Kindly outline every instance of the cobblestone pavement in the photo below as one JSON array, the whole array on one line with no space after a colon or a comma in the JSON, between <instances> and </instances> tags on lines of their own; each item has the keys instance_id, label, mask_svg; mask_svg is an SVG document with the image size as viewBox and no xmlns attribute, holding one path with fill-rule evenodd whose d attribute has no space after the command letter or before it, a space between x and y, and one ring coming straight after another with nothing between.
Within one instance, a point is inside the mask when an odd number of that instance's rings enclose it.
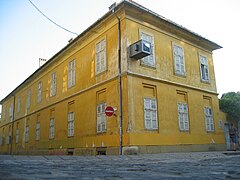
<instances>
[{"instance_id":1,"label":"cobblestone pavement","mask_svg":"<svg viewBox=\"0 0 240 180\"><path fill-rule=\"evenodd\" d=\"M240 153L220 152L197 152L195 153L169 153L145 155L119 156L49 156L12 156L0 155L0 179L30 179L28 180L37 179L110 179L108 180L117 179L240 179Z\"/></svg>"}]
</instances>

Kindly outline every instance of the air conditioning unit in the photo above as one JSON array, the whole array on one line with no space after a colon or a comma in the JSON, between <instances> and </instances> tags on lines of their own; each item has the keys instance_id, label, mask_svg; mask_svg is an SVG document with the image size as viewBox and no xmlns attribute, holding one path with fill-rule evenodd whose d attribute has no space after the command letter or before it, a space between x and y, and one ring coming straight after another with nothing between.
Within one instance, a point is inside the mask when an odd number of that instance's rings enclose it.
<instances>
[{"instance_id":1,"label":"air conditioning unit","mask_svg":"<svg viewBox=\"0 0 240 180\"><path fill-rule=\"evenodd\" d=\"M151 43L147 41L143 40L140 40L136 42L131 45L130 46L130 58L137 60L145 57L150 55L152 50L151 49Z\"/></svg>"}]
</instances>

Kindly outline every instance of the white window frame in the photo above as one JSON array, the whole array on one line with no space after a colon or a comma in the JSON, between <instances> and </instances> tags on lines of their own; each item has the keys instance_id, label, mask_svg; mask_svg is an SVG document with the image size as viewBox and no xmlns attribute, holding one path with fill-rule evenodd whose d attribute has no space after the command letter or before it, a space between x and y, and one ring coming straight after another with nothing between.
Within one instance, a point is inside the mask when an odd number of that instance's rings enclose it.
<instances>
[{"instance_id":1,"label":"white window frame","mask_svg":"<svg viewBox=\"0 0 240 180\"><path fill-rule=\"evenodd\" d=\"M28 90L27 95L26 108L29 109L31 104L31 90Z\"/></svg>"},{"instance_id":2,"label":"white window frame","mask_svg":"<svg viewBox=\"0 0 240 180\"><path fill-rule=\"evenodd\" d=\"M107 65L106 48L106 36L105 38L98 42L96 45L95 62L95 74L97 75L107 70Z\"/></svg>"},{"instance_id":3,"label":"white window frame","mask_svg":"<svg viewBox=\"0 0 240 180\"><path fill-rule=\"evenodd\" d=\"M76 76L76 61L75 59L71 61L68 63L68 88L70 88L74 86L75 84L76 78L75 80Z\"/></svg>"},{"instance_id":4,"label":"white window frame","mask_svg":"<svg viewBox=\"0 0 240 180\"><path fill-rule=\"evenodd\" d=\"M188 107L187 103L180 103L180 102L176 105L178 105L178 116L179 130L182 131L189 131L189 120L188 111Z\"/></svg>"},{"instance_id":5,"label":"white window frame","mask_svg":"<svg viewBox=\"0 0 240 180\"><path fill-rule=\"evenodd\" d=\"M36 140L39 141L40 139L40 122L37 122L36 125Z\"/></svg>"},{"instance_id":6,"label":"white window frame","mask_svg":"<svg viewBox=\"0 0 240 180\"><path fill-rule=\"evenodd\" d=\"M152 54L141 59L141 65L145 65L148 66L153 67L155 68L156 66L155 61L155 57L154 42L154 35L148 32L146 32L142 30L140 30L140 39L143 40L144 40L150 43L151 45L151 49L150 47L151 53Z\"/></svg>"},{"instance_id":7,"label":"white window frame","mask_svg":"<svg viewBox=\"0 0 240 180\"><path fill-rule=\"evenodd\" d=\"M102 133L107 131L107 118L105 114L106 103L101 103L97 105L97 110L96 108L97 112L97 133Z\"/></svg>"},{"instance_id":8,"label":"white window frame","mask_svg":"<svg viewBox=\"0 0 240 180\"><path fill-rule=\"evenodd\" d=\"M205 122L206 127L206 131L209 132L214 132L214 128L215 130L214 125L213 112L211 107L204 107Z\"/></svg>"},{"instance_id":9,"label":"white window frame","mask_svg":"<svg viewBox=\"0 0 240 180\"><path fill-rule=\"evenodd\" d=\"M17 127L16 132L16 141L15 141L17 145L19 141L19 129Z\"/></svg>"},{"instance_id":10,"label":"white window frame","mask_svg":"<svg viewBox=\"0 0 240 180\"><path fill-rule=\"evenodd\" d=\"M209 69L208 63L208 59L205 55L199 54L199 60L200 68L201 80L204 82L210 82Z\"/></svg>"},{"instance_id":11,"label":"white window frame","mask_svg":"<svg viewBox=\"0 0 240 180\"><path fill-rule=\"evenodd\" d=\"M38 84L38 88L37 99L37 103L40 103L42 100L42 84L41 80Z\"/></svg>"},{"instance_id":12,"label":"white window frame","mask_svg":"<svg viewBox=\"0 0 240 180\"><path fill-rule=\"evenodd\" d=\"M29 128L28 124L25 128L25 142L27 143L29 140Z\"/></svg>"},{"instance_id":13,"label":"white window frame","mask_svg":"<svg viewBox=\"0 0 240 180\"><path fill-rule=\"evenodd\" d=\"M143 102L144 112L144 123L145 129L150 130L157 130L158 128L158 123L157 102L156 98L144 98L144 104Z\"/></svg>"},{"instance_id":14,"label":"white window frame","mask_svg":"<svg viewBox=\"0 0 240 180\"><path fill-rule=\"evenodd\" d=\"M11 123L13 120L13 104L11 104L9 108L9 117Z\"/></svg>"},{"instance_id":15,"label":"white window frame","mask_svg":"<svg viewBox=\"0 0 240 180\"><path fill-rule=\"evenodd\" d=\"M55 133L55 119L54 118L50 118L49 127L49 139L54 139Z\"/></svg>"},{"instance_id":16,"label":"white window frame","mask_svg":"<svg viewBox=\"0 0 240 180\"><path fill-rule=\"evenodd\" d=\"M17 113L20 113L21 107L21 99L22 98L18 97L17 104Z\"/></svg>"},{"instance_id":17,"label":"white window frame","mask_svg":"<svg viewBox=\"0 0 240 180\"><path fill-rule=\"evenodd\" d=\"M53 74L52 72L51 79L50 93L50 97L51 97L56 95L56 91L57 81L56 83L57 79L57 75L55 71Z\"/></svg>"},{"instance_id":18,"label":"white window frame","mask_svg":"<svg viewBox=\"0 0 240 180\"><path fill-rule=\"evenodd\" d=\"M68 137L70 137L74 136L74 112L69 112L68 115Z\"/></svg>"},{"instance_id":19,"label":"white window frame","mask_svg":"<svg viewBox=\"0 0 240 180\"><path fill-rule=\"evenodd\" d=\"M3 110L2 117L3 121L6 121L6 105L3 106Z\"/></svg>"},{"instance_id":20,"label":"white window frame","mask_svg":"<svg viewBox=\"0 0 240 180\"><path fill-rule=\"evenodd\" d=\"M174 66L174 70L176 75L186 76L184 75L186 75L185 66L184 49L182 46L181 46L175 43L173 43L173 50Z\"/></svg>"}]
</instances>

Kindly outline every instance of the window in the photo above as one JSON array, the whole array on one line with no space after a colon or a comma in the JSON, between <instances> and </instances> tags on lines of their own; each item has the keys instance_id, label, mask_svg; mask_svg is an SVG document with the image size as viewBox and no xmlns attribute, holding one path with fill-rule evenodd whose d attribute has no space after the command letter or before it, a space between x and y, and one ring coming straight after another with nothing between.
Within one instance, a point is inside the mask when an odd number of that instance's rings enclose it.
<instances>
[{"instance_id":1,"label":"window","mask_svg":"<svg viewBox=\"0 0 240 180\"><path fill-rule=\"evenodd\" d=\"M207 57L200 55L199 54L200 64L201 78L202 81L209 82L210 78L209 80L209 72L208 65L208 61Z\"/></svg>"},{"instance_id":2,"label":"window","mask_svg":"<svg viewBox=\"0 0 240 180\"><path fill-rule=\"evenodd\" d=\"M55 130L54 125L54 120L55 122L54 118L51 118L50 121L50 125L49 138L52 139L54 138L54 128Z\"/></svg>"},{"instance_id":3,"label":"window","mask_svg":"<svg viewBox=\"0 0 240 180\"><path fill-rule=\"evenodd\" d=\"M31 90L28 90L27 97L26 108L29 109L30 108L31 94Z\"/></svg>"},{"instance_id":4,"label":"window","mask_svg":"<svg viewBox=\"0 0 240 180\"><path fill-rule=\"evenodd\" d=\"M149 130L156 129L158 129L158 125L157 112L157 106L156 99L148 98L144 98L144 114L145 128Z\"/></svg>"},{"instance_id":5,"label":"window","mask_svg":"<svg viewBox=\"0 0 240 180\"><path fill-rule=\"evenodd\" d=\"M51 80L50 93L50 97L57 95L56 94L56 77L57 79L56 73L53 73L51 76Z\"/></svg>"},{"instance_id":6,"label":"window","mask_svg":"<svg viewBox=\"0 0 240 180\"><path fill-rule=\"evenodd\" d=\"M42 82L39 82L38 85L38 89L37 98L37 102L40 103L42 99Z\"/></svg>"},{"instance_id":7,"label":"window","mask_svg":"<svg viewBox=\"0 0 240 180\"><path fill-rule=\"evenodd\" d=\"M7 120L6 119L6 106L3 106L3 114L2 118L3 116L3 121Z\"/></svg>"},{"instance_id":8,"label":"window","mask_svg":"<svg viewBox=\"0 0 240 180\"><path fill-rule=\"evenodd\" d=\"M179 127L180 131L188 131L189 129L189 125L188 112L188 108L187 104L183 103L178 103L178 117Z\"/></svg>"},{"instance_id":9,"label":"window","mask_svg":"<svg viewBox=\"0 0 240 180\"><path fill-rule=\"evenodd\" d=\"M17 113L20 113L21 107L21 99L22 98L18 97L17 104Z\"/></svg>"},{"instance_id":10,"label":"window","mask_svg":"<svg viewBox=\"0 0 240 180\"><path fill-rule=\"evenodd\" d=\"M153 67L155 67L155 63L154 50L154 37L151 35L144 32L140 32L140 37L141 39L146 41L150 43L151 45L151 55L147 56L143 58L142 57L141 64L142 64Z\"/></svg>"},{"instance_id":11,"label":"window","mask_svg":"<svg viewBox=\"0 0 240 180\"><path fill-rule=\"evenodd\" d=\"M26 126L25 129L25 142L27 143L29 140L29 126Z\"/></svg>"},{"instance_id":12,"label":"window","mask_svg":"<svg viewBox=\"0 0 240 180\"><path fill-rule=\"evenodd\" d=\"M75 85L75 60L74 60L70 62L69 61L68 68L68 86L69 88Z\"/></svg>"},{"instance_id":13,"label":"window","mask_svg":"<svg viewBox=\"0 0 240 180\"><path fill-rule=\"evenodd\" d=\"M74 136L74 112L69 112L68 115L68 136Z\"/></svg>"},{"instance_id":14,"label":"window","mask_svg":"<svg viewBox=\"0 0 240 180\"><path fill-rule=\"evenodd\" d=\"M10 122L14 121L13 120L13 104L11 104L9 108L9 114Z\"/></svg>"},{"instance_id":15,"label":"window","mask_svg":"<svg viewBox=\"0 0 240 180\"><path fill-rule=\"evenodd\" d=\"M17 127L16 132L16 144L18 144L19 140L19 129Z\"/></svg>"},{"instance_id":16,"label":"window","mask_svg":"<svg viewBox=\"0 0 240 180\"><path fill-rule=\"evenodd\" d=\"M37 122L36 125L36 139L37 141L40 140L40 122Z\"/></svg>"},{"instance_id":17,"label":"window","mask_svg":"<svg viewBox=\"0 0 240 180\"><path fill-rule=\"evenodd\" d=\"M96 56L95 69L96 67L95 71L97 75L98 74L105 71L106 69L106 39L104 39L97 44L96 45Z\"/></svg>"},{"instance_id":18,"label":"window","mask_svg":"<svg viewBox=\"0 0 240 180\"><path fill-rule=\"evenodd\" d=\"M105 132L106 132L107 128L106 121L106 117L105 113L106 103L100 103L102 104L98 104L97 107L97 131L98 133Z\"/></svg>"},{"instance_id":19,"label":"window","mask_svg":"<svg viewBox=\"0 0 240 180\"><path fill-rule=\"evenodd\" d=\"M175 69L175 74L179 75L183 75L184 77L185 73L185 69L184 56L184 50L181 46L174 44L173 47L174 62L175 66L174 65Z\"/></svg>"},{"instance_id":20,"label":"window","mask_svg":"<svg viewBox=\"0 0 240 180\"><path fill-rule=\"evenodd\" d=\"M209 107L205 107L204 110L205 117L206 131L208 132L212 132L214 131L214 127L213 116L212 109Z\"/></svg>"}]
</instances>

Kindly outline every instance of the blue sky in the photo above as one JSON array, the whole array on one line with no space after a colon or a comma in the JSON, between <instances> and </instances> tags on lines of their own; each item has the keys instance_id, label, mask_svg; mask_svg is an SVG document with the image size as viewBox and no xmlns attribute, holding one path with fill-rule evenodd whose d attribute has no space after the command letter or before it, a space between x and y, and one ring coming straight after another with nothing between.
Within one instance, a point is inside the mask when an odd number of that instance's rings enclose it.
<instances>
[{"instance_id":1,"label":"blue sky","mask_svg":"<svg viewBox=\"0 0 240 180\"><path fill-rule=\"evenodd\" d=\"M39 58L44 58L49 59L67 44L70 38L75 38L76 36L65 31L53 24L44 17L32 6L28 0L0 0L0 83L0 100L6 96L29 76L38 68ZM165 17L193 31L202 36L223 46L223 49L217 50L213 54L218 93L220 94L231 91L240 91L240 85L239 81L240 73L240 60L238 55L240 38L240 25L239 21L240 13L240 0L203 0L199 1L187 0L135 0L136 2ZM108 7L115 1L111 0L90 0L86 1L80 0L32 0L33 3L43 12L54 21L68 29L79 34L83 31L108 11Z\"/></svg>"}]
</instances>

